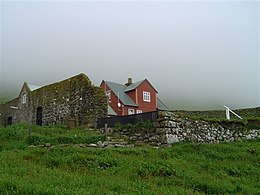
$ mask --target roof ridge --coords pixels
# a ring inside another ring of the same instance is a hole
[[[142,83],[147,79],[143,79],[145,80],[136,81],[138,82],[133,83],[126,87],[125,92],[127,92],[135,89]]]
[[[107,82],[116,84],[125,85],[123,84],[117,83],[112,81],[104,81]]]
[[[43,87],[44,86],[35,85],[27,83],[27,85],[31,91],[33,91]]]

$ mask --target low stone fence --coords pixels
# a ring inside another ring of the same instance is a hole
[[[210,143],[228,142],[232,141],[246,139],[255,139],[260,138],[260,129],[250,129],[241,123],[231,122],[209,122],[198,120],[190,119],[179,115],[173,112],[162,111],[158,113],[158,118],[156,122],[154,122],[153,128],[147,129],[115,129],[117,128],[109,129],[103,129],[102,131],[107,134],[112,134],[110,133],[118,134],[129,140],[136,141],[142,141],[156,146],[169,145],[179,142],[187,142]]]

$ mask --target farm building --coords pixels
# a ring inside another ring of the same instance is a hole
[[[23,85],[18,97],[3,104],[0,104],[0,125],[7,125],[18,122],[23,123],[27,123],[40,125],[59,124],[64,125],[70,122],[73,126],[86,125],[95,125],[98,118],[107,116],[107,102],[103,90],[99,87],[94,86],[85,74],[80,74],[70,78],[59,82],[44,86],[39,86],[31,85],[25,82]]]

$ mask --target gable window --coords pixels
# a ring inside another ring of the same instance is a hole
[[[128,111],[128,115],[130,115],[135,114],[135,113],[134,109],[130,109],[129,107]]]
[[[147,102],[151,102],[150,96],[150,92],[143,91],[143,101]]]
[[[142,113],[142,110],[137,110],[136,113],[138,114]]]
[[[107,101],[107,103],[110,103],[111,101],[110,102],[111,98],[111,91],[106,91],[105,93]]]
[[[27,99],[27,96],[25,92],[22,97],[22,103],[25,104]]]
[[[111,91],[106,91],[106,96],[110,101],[111,97]]]

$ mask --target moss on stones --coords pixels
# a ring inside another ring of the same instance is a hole
[[[51,124],[59,124],[64,125],[68,121],[75,120],[75,125],[91,125],[95,124],[98,118],[107,116],[107,102],[104,93],[101,88],[94,86],[87,76],[82,73],[80,74],[62,81],[47,85],[33,91],[31,91],[25,83],[19,95],[16,99],[0,106],[5,110],[0,119],[0,124],[6,124],[6,118],[8,115],[15,116],[14,122],[26,122],[35,124],[37,119],[37,108],[42,107],[42,124],[46,125]],[[27,93],[27,100],[26,104],[22,104],[21,97],[23,93]],[[9,110],[11,103],[20,108],[18,110]]]

